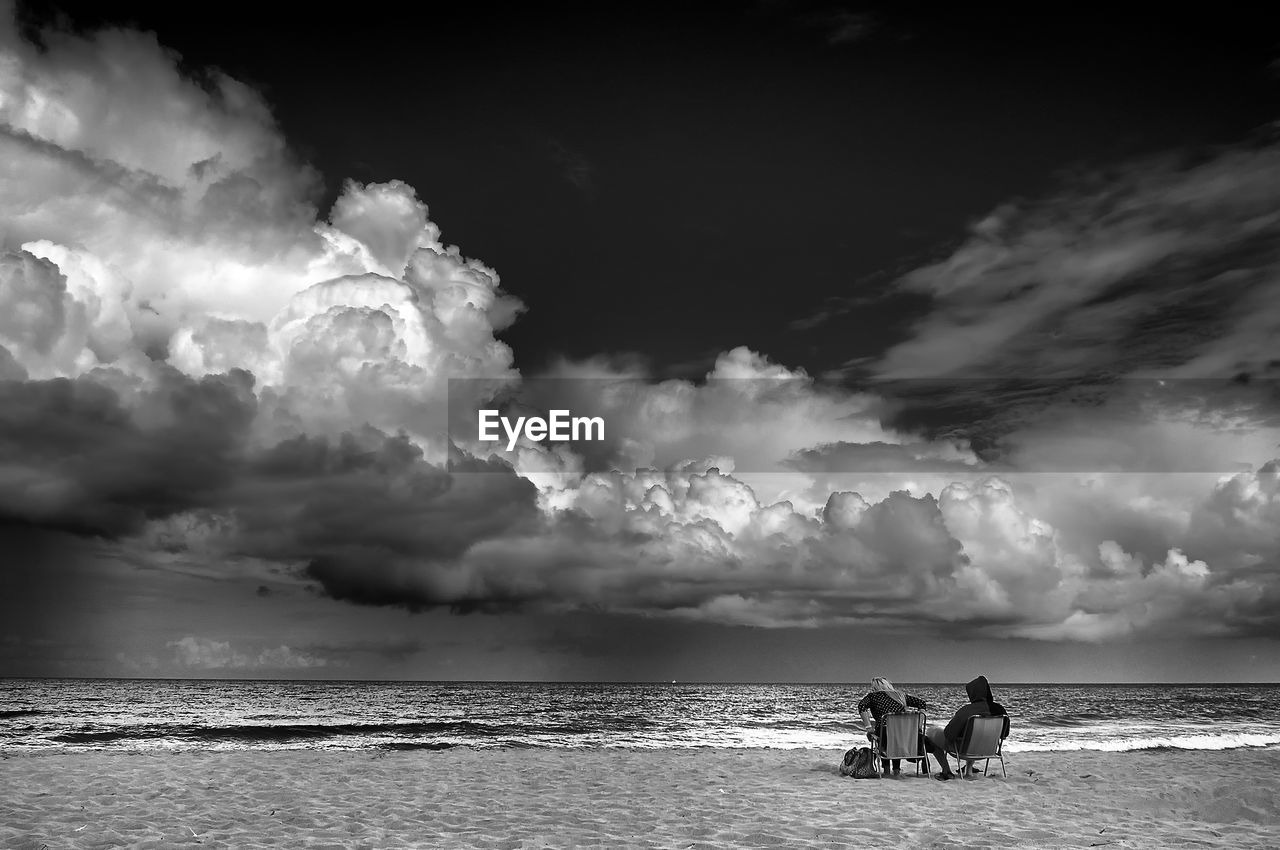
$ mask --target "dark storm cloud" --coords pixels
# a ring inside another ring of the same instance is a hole
[[[479,540],[537,525],[536,489],[504,463],[456,454],[449,473],[423,460],[422,451],[405,436],[388,436],[370,428],[344,435],[336,442],[304,435],[283,442],[251,460],[235,493],[237,525],[234,547],[243,553],[278,560],[307,562],[307,572],[333,597],[366,604],[402,605],[411,608],[461,604],[477,595],[467,572],[458,568],[455,561]]]
[[[8,381],[0,383],[0,513],[6,519],[112,537],[139,531],[147,521],[217,502],[221,492],[233,479],[241,444],[256,409],[252,376],[240,370],[196,380],[162,368],[156,388],[138,389],[122,374],[103,382],[87,377],[34,382]]]
[[[1205,501],[1188,530],[1185,522],[1142,530],[1143,510],[1128,518],[1111,508],[1115,529],[1076,509],[1054,518],[1069,535],[1062,537],[1000,479],[947,485],[938,497],[897,492],[875,502],[850,492],[833,493],[819,517],[805,516],[788,503],[762,504],[747,485],[714,469],[595,474],[551,495],[556,508],[540,507],[536,488],[504,462],[456,453],[448,472],[428,462],[411,439],[365,427],[333,438],[303,434],[263,449],[245,450],[211,500],[225,518],[202,530],[175,523],[169,537],[208,536],[225,552],[301,566],[328,596],[361,604],[492,612],[596,610],[753,626],[915,623],[918,628],[955,635],[1015,635],[1047,639],[1103,640],[1167,630],[1175,623],[1198,634],[1267,633],[1274,623],[1274,512],[1277,501],[1272,468],[1237,475]],[[799,467],[822,473],[827,464],[911,465],[948,474],[970,469],[959,449],[949,453],[934,444],[824,444],[792,458]]]
[[[300,435],[263,449],[254,447],[249,435],[257,409],[252,376],[241,370],[194,379],[162,367],[154,386],[106,369],[74,379],[0,382],[0,521],[108,538],[134,537],[170,553],[199,549],[309,565],[308,572],[334,597],[364,602],[418,607],[455,604],[478,596],[452,564],[478,540],[533,523],[538,517],[535,488],[500,461],[482,461],[458,452],[450,473],[425,461],[421,450],[403,435],[387,435],[370,427],[331,438]]]

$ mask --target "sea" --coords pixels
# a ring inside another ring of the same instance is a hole
[[[0,679],[0,755],[93,751],[136,752],[302,749],[351,750],[425,750],[454,748],[803,748],[839,750],[864,742],[856,707],[867,686],[850,684],[761,684],[289,681],[110,679]],[[1249,747],[1280,747],[1280,684],[1047,684],[993,685],[995,696],[1012,717],[1005,752],[1088,750],[1121,751],[1160,749],[1215,750]],[[929,721],[945,722],[965,700],[963,684],[898,684],[927,703]]]

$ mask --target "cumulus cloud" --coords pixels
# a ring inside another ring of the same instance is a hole
[[[47,303],[44,322],[62,322],[60,362],[38,364],[65,376],[115,359],[130,348],[162,356],[174,346],[172,362],[195,376],[237,365],[252,369],[263,387],[306,378],[289,372],[307,365],[289,361],[294,347],[311,348],[293,359],[353,370],[370,358],[436,372],[447,366],[462,375],[510,372],[511,352],[492,335],[511,322],[521,305],[499,292],[496,273],[445,245],[412,188],[398,181],[372,185],[348,184],[326,221],[317,220],[318,176],[294,157],[259,94],[217,71],[196,80],[179,73],[175,56],[150,35],[114,28],[85,36],[53,30],[42,33],[43,50],[25,41],[16,30],[10,9],[0,22],[4,58],[0,66],[0,192],[5,198],[2,248],[49,260],[61,275],[63,308]],[[331,352],[320,351],[330,330],[344,337]],[[34,269],[25,270],[27,289],[36,285]],[[400,374],[402,384],[421,376]]]
[[[514,321],[521,304],[500,291],[496,272],[445,245],[412,188],[400,182],[347,186],[325,223],[312,207],[316,176],[294,158],[258,94],[221,74],[190,80],[151,35],[113,29],[85,36],[48,30],[41,50],[21,39],[7,14],[0,26],[5,51],[0,71],[5,253],[0,260],[0,509],[7,519],[150,544],[162,550],[267,558],[308,570],[336,596],[380,602],[346,572],[427,573],[406,583],[454,580],[448,565],[479,536],[496,534],[535,511],[531,486],[504,467],[459,456],[456,474],[444,472],[446,382],[452,377],[480,376],[498,386],[514,377],[511,352],[494,334]]]
[[[87,319],[83,306],[68,294],[65,277],[55,264],[40,259],[24,251],[0,255],[0,339],[13,365],[15,377],[27,377],[32,371],[43,377],[76,372],[96,359],[87,349]]]
[[[191,302],[208,308],[211,293],[247,305],[279,289],[288,269],[307,266],[300,254],[280,263],[291,252],[320,253],[322,237],[311,232],[316,175],[295,161],[259,94],[227,76],[212,71],[201,84],[179,73],[174,55],[156,42],[154,35],[116,28],[85,36],[52,30],[42,33],[43,50],[20,37],[8,8],[0,24],[3,61],[0,65],[0,183],[7,200],[3,235],[8,249],[36,240],[85,250],[135,283],[138,297],[177,315]]]
[[[1149,563],[1109,539],[1083,547],[1034,514],[1010,483],[999,478],[947,487],[938,498],[898,492],[873,503],[850,491],[833,493],[819,516],[802,515],[786,502],[764,504],[741,482],[713,468],[664,472],[592,473],[564,492],[548,523],[527,532],[483,539],[457,560],[471,580],[470,597],[436,597],[463,609],[500,610],[520,605],[550,611],[580,608],[764,626],[870,625],[955,636],[1011,636],[1097,641],[1146,635],[1264,633],[1274,627],[1275,561],[1259,571],[1224,561],[1214,566],[1193,555],[1191,526],[1183,523],[1175,535],[1175,544]],[[360,580],[380,587],[385,602],[424,604],[423,587],[405,588],[366,574]]]
[[[29,384],[4,384],[5,503],[19,516],[106,534],[128,533],[145,521],[196,507],[231,510],[230,479],[256,473],[255,458],[300,435],[337,442],[368,427],[411,434],[442,465],[446,457],[445,387],[449,377],[482,376],[499,386],[515,377],[510,349],[493,335],[511,323],[522,306],[499,289],[497,273],[444,244],[413,189],[400,182],[347,186],[325,223],[312,205],[317,176],[294,158],[258,93],[215,71],[196,81],[179,73],[176,57],[148,35],[120,29],[82,35],[49,30],[40,50],[19,37],[8,7],[1,26],[0,119],[3,123],[3,237],[10,250],[0,257],[0,374]],[[234,385],[225,399],[204,398]]]
[[[1098,546],[1102,570],[1090,576],[1088,583],[1076,586],[1070,612],[1058,622],[1019,625],[1012,630],[1014,635],[1042,639],[1071,639],[1099,641],[1156,632],[1170,635],[1223,635],[1232,631],[1216,616],[1206,616],[1205,606],[1211,606],[1217,615],[1230,614],[1243,600],[1240,592],[1246,589],[1237,584],[1211,585],[1212,574],[1206,562],[1189,560],[1179,549],[1170,549],[1163,560],[1148,566],[1112,541],[1104,541]]]
[[[1280,564],[1280,462],[1272,460],[1255,472],[1243,472],[1222,480],[1215,487],[1211,495],[1194,509],[1189,522],[1189,538],[1195,542],[1195,551],[1216,564],[1222,564],[1243,575],[1255,579],[1268,580]]]
[[[607,422],[604,441],[575,445],[590,467],[628,469],[651,467],[665,469],[693,460],[723,458],[719,465],[743,472],[785,472],[794,468],[786,462],[791,455],[818,444],[884,442],[897,444],[910,437],[882,424],[886,409],[881,397],[823,385],[801,369],[792,369],[748,348],[740,347],[719,354],[710,370],[699,380],[652,381],[644,370],[633,365],[612,363],[603,358],[582,362],[561,361],[541,376],[521,382],[517,403],[534,412],[557,408],[591,412]],[[509,458],[519,470],[538,446],[526,444]],[[457,425],[456,437],[475,435],[475,415]]]

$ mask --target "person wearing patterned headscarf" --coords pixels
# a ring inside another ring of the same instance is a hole
[[[900,691],[886,678],[878,676],[871,679],[871,690],[858,704],[857,709],[866,727],[869,738],[873,738],[884,715],[900,713],[909,709],[926,709],[926,703],[918,698]],[[893,774],[900,774],[900,760],[882,759],[882,773],[889,774],[891,766]]]

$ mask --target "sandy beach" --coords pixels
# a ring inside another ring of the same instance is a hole
[[[839,753],[809,750],[459,750],[426,752],[245,751],[156,754],[96,753],[9,757],[0,762],[0,847],[13,848],[163,847],[192,845],[240,847],[654,847],[677,848],[780,847],[1274,847],[1280,845],[1280,750],[1016,753],[1006,757],[1010,776],[983,778],[945,783],[910,775],[898,780],[851,780],[836,774]]]

